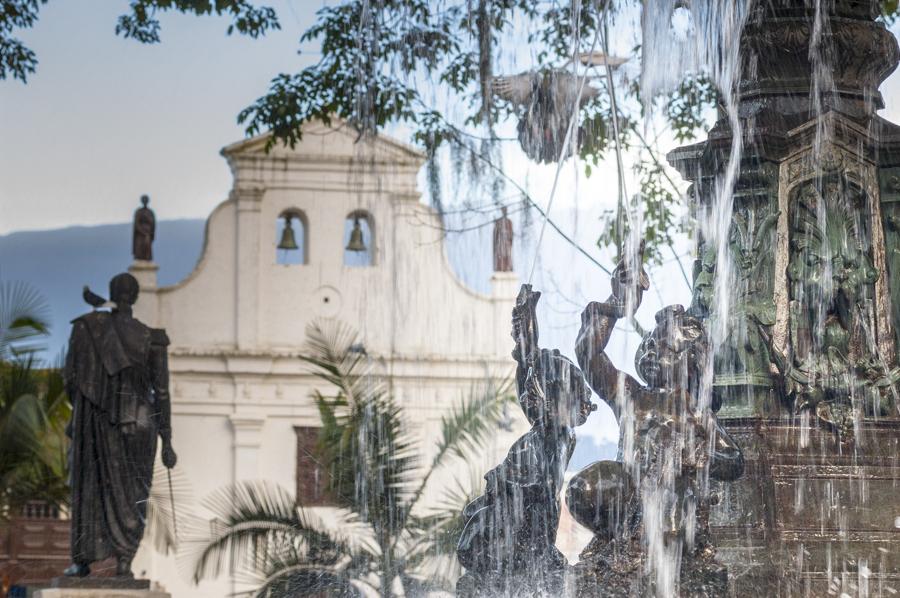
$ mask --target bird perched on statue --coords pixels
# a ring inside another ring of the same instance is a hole
[[[590,80],[603,77],[591,77],[581,76],[564,69],[548,69],[523,72],[517,75],[494,77],[491,81],[491,90],[494,95],[511,103],[519,109],[518,137],[523,150],[528,157],[537,162],[549,163],[568,157],[571,152],[570,148],[563,149],[570,123],[575,111],[599,94],[599,90],[589,84]],[[578,60],[587,66],[617,68],[627,60],[594,52],[579,55]],[[573,133],[576,144],[580,144],[585,134],[583,126]]]
[[[112,304],[102,297],[96,294],[86,285],[83,288],[82,296],[85,302],[92,306],[93,308],[110,307]]]

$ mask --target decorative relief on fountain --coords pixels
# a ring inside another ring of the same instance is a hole
[[[729,416],[747,416],[761,409],[771,409],[774,400],[769,347],[758,330],[761,323],[769,329],[775,324],[774,274],[776,266],[776,230],[780,215],[777,199],[777,167],[769,163],[747,164],[734,195],[733,215],[724,250],[728,268],[718,268],[719,248],[701,233],[697,258],[694,264],[693,295],[689,313],[706,321],[709,329],[725,331],[715,353],[713,400],[717,406],[721,404]],[[712,191],[715,187],[711,182],[701,187],[699,214],[713,206]],[[719,274],[728,277],[726,287],[729,291],[724,306],[716,303]],[[722,317],[728,318],[724,325],[718,319]]]
[[[888,276],[888,287],[889,291],[891,320],[895,336],[895,346],[900,347],[900,168],[881,171],[881,201],[882,223],[884,232],[886,272]]]
[[[734,574],[735,595],[851,594],[864,592],[845,579],[865,576],[871,586],[900,588],[900,531],[879,513],[896,506],[896,454],[900,421],[897,349],[900,345],[900,127],[876,115],[883,102],[877,86],[896,68],[900,55],[896,39],[877,18],[882,4],[873,0],[838,0],[826,3],[783,0],[753,4],[741,38],[742,71],[736,84],[741,153],[733,196],[733,217],[726,237],[701,230],[691,313],[705,320],[709,329],[725,332],[715,340],[714,394],[722,398],[721,422],[742,447],[748,475],[720,489],[725,499],[711,510],[711,527],[721,558]],[[724,117],[710,131],[708,141],[671,151],[668,159],[697,190],[693,208],[699,219],[719,206],[720,182],[732,149],[732,123]],[[771,165],[777,173],[769,185],[760,182],[759,164]],[[752,189],[768,196],[768,201],[748,201]],[[728,289],[730,301],[717,301],[716,289]],[[766,390],[772,400],[760,400]]]
[[[890,388],[897,376],[880,354],[877,333],[878,328],[874,286],[880,275],[874,264],[871,229],[867,216],[871,212],[869,195],[843,174],[833,172],[820,178],[801,183],[790,194],[789,240],[790,254],[787,276],[789,284],[789,347],[786,355],[775,357],[784,382],[784,393],[796,413],[810,408],[823,421],[847,438],[851,436],[854,423],[862,416],[883,416],[890,413],[894,402]]]

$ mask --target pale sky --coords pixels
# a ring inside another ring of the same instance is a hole
[[[38,55],[38,69],[26,85],[10,80],[0,81],[0,234],[18,230],[129,221],[141,194],[148,193],[159,218],[204,218],[226,196],[231,183],[228,169],[218,149],[245,136],[235,119],[239,111],[265,92],[271,78],[281,72],[293,72],[318,59],[317,55],[297,56],[300,35],[312,22],[321,0],[273,0],[265,2],[277,9],[283,29],[257,40],[225,33],[229,19],[175,14],[162,15],[162,44],[144,45],[114,35],[117,16],[128,11],[126,0],[82,0],[46,3],[34,28],[17,33]]]
[[[13,231],[129,221],[141,194],[150,194],[158,219],[206,218],[214,207],[226,198],[232,178],[218,150],[244,137],[243,128],[236,123],[237,113],[265,92],[272,77],[281,72],[296,72],[319,58],[314,45],[298,56],[299,37],[312,23],[324,0],[265,0],[277,10],[283,28],[257,40],[225,34],[229,19],[171,14],[162,16],[162,44],[147,46],[114,35],[115,19],[129,8],[127,0],[56,1],[43,5],[35,28],[16,33],[38,54],[39,68],[26,85],[10,80],[0,81],[0,236]],[[608,293],[608,278],[548,231],[534,283],[547,294],[545,334],[560,348],[570,347],[582,305]],[[610,159],[589,180],[577,174],[582,167],[570,160],[563,165],[553,212],[558,223],[597,257],[609,263],[592,245],[599,233],[598,212],[615,201],[615,166]],[[689,292],[677,269],[669,265],[652,272],[655,287],[638,316],[647,326],[655,309],[672,302],[689,302]],[[555,166],[536,166],[514,152],[505,158],[506,171],[546,207],[556,170]],[[502,72],[519,72],[533,67],[534,49],[506,46],[498,49]],[[881,116],[900,122],[900,75],[895,74],[881,87],[887,106]],[[481,259],[490,242],[486,238],[456,245],[456,267]],[[637,340],[631,337],[619,344],[620,367],[628,367]],[[597,434],[615,440],[615,427],[610,412],[593,416],[605,419]],[[533,255],[519,258],[517,268],[528,271]],[[691,246],[685,239],[678,251],[686,255]],[[507,134],[515,130],[512,122],[503,127]],[[628,48],[633,40],[623,38],[620,44]]]

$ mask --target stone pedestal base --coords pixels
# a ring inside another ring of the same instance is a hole
[[[747,467],[742,478],[730,484],[714,484],[722,500],[711,512],[710,524],[720,560],[729,567],[733,596],[779,596],[876,595],[900,587],[900,527],[896,518],[900,510],[900,471],[897,466],[900,449],[900,421],[893,419],[861,420],[854,438],[843,441],[812,419],[724,418],[719,420],[743,449]]]
[[[35,591],[34,598],[171,598],[170,594],[159,590],[151,589],[149,580],[141,579],[106,578],[81,578],[59,577],[51,580],[51,587]]]

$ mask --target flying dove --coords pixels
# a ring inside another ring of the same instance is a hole
[[[550,163],[569,156],[571,149],[562,152],[573,111],[581,108],[585,103],[599,94],[599,90],[591,86],[584,77],[562,69],[527,71],[517,75],[494,77],[491,82],[491,88],[494,95],[524,109],[518,124],[518,135],[521,147],[528,157],[537,162]],[[614,68],[623,63],[625,59],[616,59],[616,63],[611,59],[596,53],[589,56],[595,66],[600,55]],[[579,126],[576,141],[583,138],[584,130]]]

